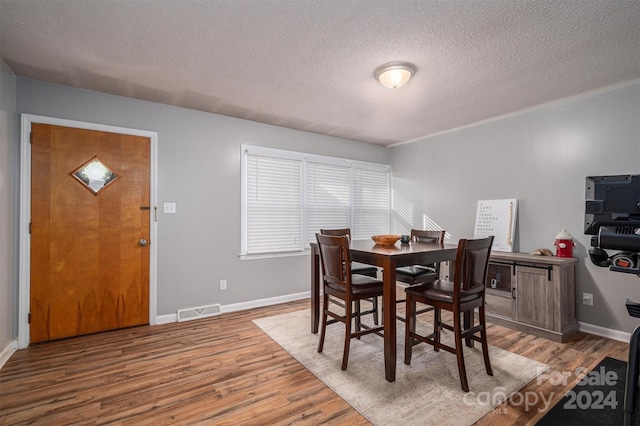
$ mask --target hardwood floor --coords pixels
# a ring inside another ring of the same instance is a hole
[[[371,424],[312,374],[298,363],[252,323],[252,319],[308,308],[309,300],[221,315],[213,318],[150,327],[144,326],[34,345],[16,352],[0,371],[0,425],[29,424],[61,425],[66,424],[172,424],[259,425],[286,424],[315,425],[319,424],[366,425]],[[538,404],[528,407],[518,401],[502,405],[479,421],[477,425],[534,424],[542,415],[543,397],[556,403],[578,381],[574,372],[579,366],[591,370],[605,355],[626,361],[628,344],[581,333],[569,342],[562,344],[493,325],[488,330],[490,344],[548,364],[552,371],[538,382],[534,380],[520,392],[524,395],[540,397]],[[425,321],[430,321],[430,313],[422,316]],[[564,372],[566,384],[559,383]]]

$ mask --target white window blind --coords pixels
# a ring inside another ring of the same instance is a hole
[[[302,190],[301,179],[302,161],[290,159],[267,157],[256,155],[247,155],[246,170],[246,254],[287,252],[299,250],[304,250],[302,239]]]
[[[389,184],[390,178],[388,170],[377,168],[367,168],[354,166],[353,171],[353,218],[352,237],[355,239],[363,239],[368,238],[373,235],[387,234],[389,232],[390,214],[389,199],[390,201],[390,193]]]
[[[389,233],[390,214],[389,166],[259,147],[242,145],[241,196],[241,256],[249,258],[267,256],[303,253],[315,239],[315,235],[321,229],[351,228],[353,239],[368,239],[372,235]]]
[[[306,195],[305,200],[306,222],[306,246],[316,241],[315,233],[319,233],[320,229],[329,229],[348,228],[350,223],[350,201],[351,195],[350,186],[350,167],[310,162],[306,163]]]

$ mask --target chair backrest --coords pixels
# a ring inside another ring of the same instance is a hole
[[[339,236],[347,236],[349,240],[351,239],[350,228],[344,228],[340,229],[320,229],[320,235]]]
[[[316,234],[316,237],[319,249],[323,272],[323,282],[334,285],[344,286],[346,291],[350,291],[351,281],[351,266],[349,246],[349,241],[346,235],[336,236]]]
[[[435,231],[431,230],[425,230],[411,229],[411,240],[415,242],[429,242],[442,243],[444,242],[445,232],[444,230]]]
[[[474,289],[480,291],[484,291],[491,248],[494,237],[490,236],[482,239],[460,239],[457,251],[454,278],[454,286],[456,294],[461,290],[467,291]]]

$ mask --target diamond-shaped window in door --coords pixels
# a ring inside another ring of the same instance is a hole
[[[95,157],[74,171],[70,173],[74,177],[95,195],[96,195],[110,184],[117,180],[119,177],[114,173],[102,162],[96,157]]]

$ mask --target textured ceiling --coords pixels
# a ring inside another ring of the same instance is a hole
[[[253,120],[266,123],[382,145],[408,141],[566,97],[640,79],[640,0],[497,1],[465,0],[438,1],[384,0],[57,0],[0,0],[0,56],[18,76]],[[418,68],[414,77],[403,89],[385,89],[372,76],[377,66],[390,61],[408,61]]]

